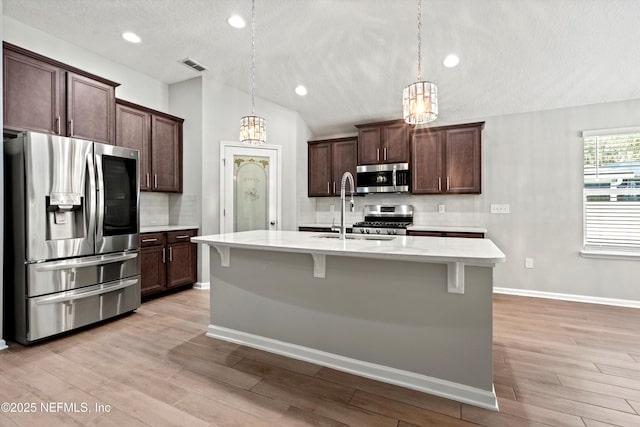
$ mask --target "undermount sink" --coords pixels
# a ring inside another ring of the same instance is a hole
[[[387,241],[395,239],[395,236],[374,235],[352,234],[346,234],[345,238],[349,240],[368,240]],[[313,237],[322,238],[339,239],[340,235],[335,233],[333,234],[321,234]]]

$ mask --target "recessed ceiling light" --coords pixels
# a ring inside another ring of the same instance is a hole
[[[132,32],[124,32],[122,35],[123,38],[127,41],[133,43],[139,43],[141,42],[141,38],[139,36]]]
[[[451,68],[457,66],[459,62],[459,57],[454,54],[449,54],[443,61],[443,65],[448,68]]]
[[[244,28],[246,24],[245,20],[240,16],[238,15],[233,15],[229,17],[227,21],[229,25],[235,28]]]
[[[304,96],[307,94],[307,90],[305,86],[301,85],[298,85],[295,89],[296,94],[297,94],[300,96]]]

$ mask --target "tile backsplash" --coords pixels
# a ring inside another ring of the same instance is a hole
[[[400,204],[409,204],[414,206],[414,225],[480,226],[484,225],[485,218],[483,213],[484,203],[483,199],[476,195],[438,196],[417,196],[401,194],[372,194],[355,198],[355,212],[348,212],[349,207],[347,203],[346,223],[351,223],[363,220],[363,213],[364,205],[371,204],[395,205]],[[339,223],[340,217],[341,202],[339,198],[332,197],[330,198],[316,198],[316,210],[315,223]],[[438,211],[439,205],[444,205],[445,213],[439,213]]]
[[[189,194],[176,194],[169,196],[169,224],[199,225],[200,221],[199,218],[200,206],[199,199],[197,196]]]
[[[142,227],[157,225],[165,225],[169,224],[169,195],[165,193],[141,192],[140,195],[140,223]]]

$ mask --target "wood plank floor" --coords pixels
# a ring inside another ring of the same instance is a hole
[[[206,337],[209,292],[189,290],[146,303],[132,316],[30,348],[12,344],[9,350],[0,353],[0,402],[37,405],[34,413],[0,411],[0,426],[94,425],[99,426],[384,426],[462,426],[466,425],[501,426],[640,426],[640,310],[502,295],[494,297],[494,378],[501,411],[494,412]],[[42,402],[57,411],[43,412]],[[76,403],[76,409],[59,405]]]

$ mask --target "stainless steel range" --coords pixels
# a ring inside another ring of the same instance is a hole
[[[412,225],[413,219],[414,207],[411,205],[365,205],[364,210],[364,221],[352,224],[353,233],[364,234],[406,235],[408,226]]]

